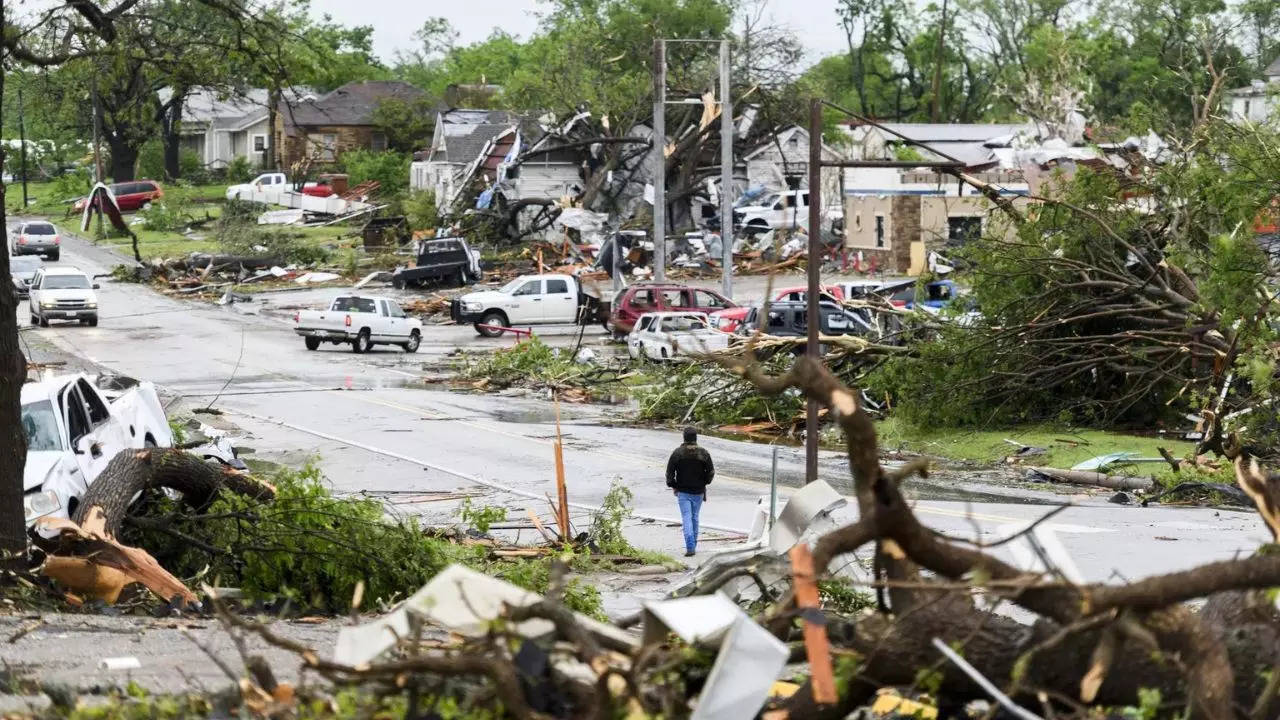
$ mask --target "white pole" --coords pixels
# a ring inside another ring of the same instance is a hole
[[[733,265],[733,220],[732,211],[733,203],[731,195],[733,168],[733,147],[734,131],[730,84],[730,58],[729,41],[722,40],[720,46],[721,141],[721,187],[720,191],[721,209],[722,273],[722,293],[729,298],[733,297],[732,285]]]
[[[665,87],[666,76],[665,44],[662,39],[656,39],[654,46],[654,109],[653,136],[655,164],[653,182],[653,239],[654,243],[653,276],[656,281],[665,281],[666,230],[665,221]]]

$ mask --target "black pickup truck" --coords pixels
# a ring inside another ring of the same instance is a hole
[[[460,287],[477,281],[481,276],[479,253],[470,249],[465,239],[456,237],[419,240],[416,249],[416,261],[412,267],[397,268],[393,274],[392,283],[395,288],[420,287],[431,284],[448,284]]]

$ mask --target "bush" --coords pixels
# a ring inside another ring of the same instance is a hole
[[[244,156],[237,156],[226,166],[226,178],[229,183],[246,183],[253,179],[254,175],[254,169],[248,158]]]
[[[61,201],[86,195],[92,186],[92,172],[86,168],[79,168],[74,171],[56,176],[51,182],[52,189],[51,194],[55,200]]]
[[[386,152],[376,152],[365,150],[350,150],[341,155],[341,164],[348,175],[351,186],[373,180],[379,182],[381,194],[390,196],[406,191],[409,183],[409,170],[411,155],[406,153]]]
[[[164,567],[180,577],[199,577],[216,585],[235,585],[254,601],[291,602],[295,607],[333,612],[349,612],[356,583],[364,582],[364,607],[389,604],[404,599],[450,563],[460,562],[535,592],[546,593],[550,575],[550,558],[489,561],[486,547],[462,545],[426,536],[413,518],[388,518],[380,501],[364,497],[334,497],[317,468],[309,466],[300,470],[279,470],[268,478],[278,491],[275,500],[265,504],[225,493],[197,516],[162,495],[150,505],[148,529],[127,529],[125,542],[148,549]],[[594,588],[575,580],[569,584],[565,599],[570,608],[598,617],[602,615],[600,595]]]
[[[139,150],[136,171],[136,176],[140,178],[161,179],[165,178],[164,163],[164,153],[162,141],[154,138],[145,142]]]
[[[143,219],[142,225],[143,229],[151,231],[175,231],[183,227],[190,219],[186,204],[176,194],[172,194],[159,201],[152,203],[150,207],[139,211],[139,216]]]
[[[440,225],[440,217],[436,203],[435,193],[431,191],[410,191],[403,203],[403,209],[411,229],[434,229]]]

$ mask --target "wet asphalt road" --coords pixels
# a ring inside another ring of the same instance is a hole
[[[546,495],[554,495],[553,453],[554,414],[549,403],[539,399],[466,394],[425,387],[420,378],[458,347],[477,349],[510,345],[511,339],[481,339],[469,327],[427,326],[419,355],[385,347],[361,356],[331,345],[310,353],[292,331],[287,306],[317,302],[335,290],[276,294],[268,301],[217,307],[164,297],[143,286],[108,282],[100,290],[101,324],[96,328],[65,325],[23,331],[112,370],[155,382],[190,405],[213,403],[253,436],[246,442],[278,458],[317,459],[338,491],[408,494],[469,488],[523,515],[524,506],[546,515]],[[1010,498],[970,495],[990,502],[923,499],[916,504],[923,520],[941,531],[970,538],[997,539],[1045,514],[1049,502],[1080,502],[1047,525],[1086,580],[1134,579],[1251,551],[1268,538],[1264,525],[1251,513],[1205,509],[1149,508],[1109,505],[1097,496],[1010,491]],[[634,491],[636,513],[655,520],[629,529],[633,540],[643,546],[671,552],[680,546],[675,504],[661,479],[667,455],[680,442],[677,432],[609,426],[621,417],[614,407],[563,405],[565,459],[570,496],[581,522],[617,479]],[[705,528],[747,531],[759,498],[768,493],[770,447],[718,438],[704,439],[719,468],[701,519]],[[106,273],[118,258],[73,237],[64,246],[62,264],[74,264],[91,273]],[[848,473],[841,454],[823,452],[820,475],[839,488],[848,489]],[[796,482],[803,474],[802,455],[787,447],[779,455],[782,480]],[[557,346],[575,341],[576,328],[548,328],[538,333]],[[925,496],[968,495],[969,487],[956,485]],[[603,331],[588,327],[587,342],[603,346]],[[410,508],[440,515],[439,504],[423,502]],[[836,517],[851,520],[855,511],[846,507]]]

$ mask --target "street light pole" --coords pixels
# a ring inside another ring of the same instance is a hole
[[[720,224],[722,247],[722,289],[725,297],[732,298],[733,254],[733,235],[732,198],[731,194],[733,170],[733,145],[734,135],[733,116],[730,87],[730,49],[728,40],[722,40],[720,46],[721,153]]]
[[[665,123],[666,79],[665,44],[663,39],[659,38],[654,40],[654,104],[653,137],[655,164],[653,176],[653,229],[654,237],[653,278],[659,282],[665,281],[666,240],[665,211]]]
[[[819,334],[820,322],[819,305],[821,254],[821,194],[822,102],[814,97],[810,102],[809,143],[809,219],[807,265],[807,333],[806,354],[811,361],[820,362]],[[814,482],[817,478],[819,434],[818,401],[809,396],[806,407],[806,484]]]

